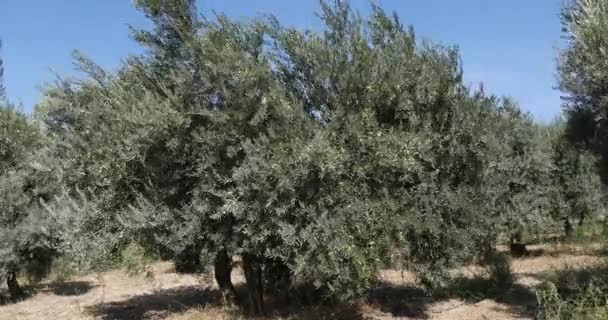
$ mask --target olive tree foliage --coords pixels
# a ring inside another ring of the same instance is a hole
[[[151,31],[133,30],[134,38],[148,50],[143,55],[129,57],[117,72],[106,72],[81,55],[76,55],[77,66],[87,75],[82,81],[66,80],[49,89],[37,112],[50,140],[48,151],[58,169],[60,190],[43,205],[58,230],[58,249],[84,265],[96,265],[134,241],[151,253],[175,261],[177,271],[192,272],[213,265],[216,279],[227,303],[237,297],[230,279],[233,255],[242,256],[251,313],[264,313],[263,296],[267,289],[307,287],[334,301],[353,301],[364,294],[396,251],[429,285],[449,267],[485,258],[500,235],[544,219],[549,155],[540,145],[539,130],[509,99],[497,99],[464,85],[458,49],[417,40],[413,31],[375,5],[369,18],[360,17],[343,0],[332,6],[322,2],[320,15],[327,28],[321,33],[286,28],[272,17],[247,23],[236,23],[220,15],[213,19],[199,18],[193,1],[138,0],[135,5],[155,24]]]
[[[598,158],[596,154],[569,139],[565,129],[568,124],[563,122],[558,122],[552,125],[556,133],[551,141],[553,169],[551,180],[557,187],[556,194],[554,198],[554,218],[563,222],[563,229],[566,237],[570,236],[573,230],[574,220],[578,226],[582,226],[585,221],[598,218],[605,208],[605,190],[598,171]]]
[[[159,101],[141,85],[129,80],[130,74],[108,75],[80,56],[80,66],[89,76],[87,80],[70,82],[66,81],[47,91],[47,97],[40,105],[38,111],[43,117],[53,141],[52,148],[60,169],[66,173],[61,180],[62,191],[52,200],[46,203],[48,213],[62,229],[62,249],[84,268],[88,266],[105,267],[104,261],[109,261],[108,256],[119,254],[118,249],[131,240],[120,233],[118,214],[137,198],[149,183],[145,169],[139,164],[145,160],[145,151],[156,143],[154,136],[166,133],[172,124],[180,120],[166,103]]]
[[[31,280],[39,280],[48,273],[53,258],[57,255],[57,240],[54,236],[54,225],[45,214],[42,203],[51,197],[55,191],[54,177],[61,173],[52,171],[50,158],[44,147],[46,139],[39,123],[21,111],[7,99],[3,84],[3,64],[0,56],[0,245],[0,279],[5,280],[12,300],[22,299],[24,294],[17,281],[17,275],[25,275]]]
[[[23,298],[23,293],[16,280],[17,275],[24,274],[33,280],[39,280],[48,272],[53,258],[56,254],[56,240],[53,235],[53,225],[44,213],[41,203],[50,197],[54,191],[53,178],[54,174],[44,160],[46,155],[42,148],[44,140],[40,133],[39,128],[34,121],[11,105],[7,100],[0,101],[0,193],[1,197],[0,208],[0,278],[6,280],[12,300]]]
[[[0,273],[3,277],[23,271],[35,271],[36,263],[40,263],[40,268],[46,268],[49,264],[44,261],[47,257],[41,257],[49,253],[43,239],[38,240],[37,237],[43,237],[45,227],[43,223],[39,224],[41,211],[38,201],[44,190],[36,185],[36,176],[29,176],[36,173],[36,164],[31,162],[31,156],[38,143],[37,133],[26,117],[11,106],[3,105],[0,109],[0,172],[2,201],[0,201],[0,242],[3,246],[0,250]],[[11,291],[11,295],[19,294]]]
[[[559,88],[564,94],[564,109],[567,116],[567,137],[581,147],[585,147],[597,152],[602,158],[600,167],[603,179],[606,177],[606,155],[607,127],[606,122],[608,109],[607,98],[608,89],[606,82],[608,75],[605,71],[607,67],[606,53],[608,49],[608,2],[600,0],[567,1],[561,13],[564,37],[566,41],[566,46],[560,53],[558,61]]]
[[[244,201],[235,195],[235,172],[249,156],[244,146],[268,140],[277,143],[293,136],[293,131],[312,122],[297,104],[284,97],[272,75],[267,59],[262,53],[259,26],[236,24],[221,18],[216,21],[203,22],[204,32],[185,36],[180,41],[189,58],[177,57],[168,72],[157,72],[155,68],[166,60],[153,49],[151,54],[130,59],[117,74],[108,74],[85,59],[80,58],[80,66],[89,76],[87,80],[77,83],[67,83],[51,91],[46,103],[41,109],[48,115],[47,123],[61,122],[56,131],[58,148],[64,148],[65,170],[75,174],[65,179],[66,192],[47,208],[65,227],[66,238],[80,230],[79,240],[105,238],[98,251],[110,253],[129,241],[137,241],[150,250],[155,250],[179,263],[196,267],[201,253],[213,257],[217,280],[227,299],[235,293],[230,281],[231,255],[243,255],[248,282],[261,284],[260,277],[263,249],[253,243],[254,234],[247,224],[250,213],[239,209],[236,203]],[[250,288],[252,301],[257,301],[262,295],[256,284]],[[76,253],[89,246],[81,241],[76,241]],[[261,312],[261,302],[252,304],[253,312]],[[153,2],[138,4],[151,9]],[[171,19],[181,19],[183,15],[176,15]],[[175,30],[181,36],[184,30]],[[169,19],[168,26],[175,22]]]
[[[501,121],[496,129],[501,139],[499,151],[497,155],[501,160],[494,168],[496,175],[495,179],[500,182],[498,201],[494,204],[500,212],[498,221],[506,223],[508,235],[512,243],[517,242],[522,243],[524,234],[530,235],[544,233],[552,223],[551,208],[551,200],[554,194],[554,186],[550,176],[553,172],[552,160],[551,138],[543,126],[533,123],[531,116],[518,109],[512,101],[499,110]]]
[[[608,50],[608,23],[608,2],[599,0],[566,1],[561,14],[563,30],[566,46],[561,50],[558,61],[558,88],[564,93],[563,106],[566,117],[563,133],[554,143],[555,156],[554,161],[558,169],[556,179],[562,190],[559,204],[556,210],[564,220],[564,228],[567,235],[572,231],[571,219],[577,219],[581,225],[586,217],[594,218],[603,208],[604,191],[597,177],[598,173],[605,185],[607,164],[606,143],[608,141],[606,119],[608,108],[607,102],[608,88],[606,84],[606,50]]]
[[[323,124],[323,130],[331,133],[331,141],[354,160],[344,181],[355,179],[353,184],[362,194],[353,194],[349,202],[358,204],[363,199],[368,205],[359,204],[360,208],[373,208],[370,213],[385,227],[381,234],[392,240],[390,245],[402,247],[408,262],[421,271],[438,271],[480,257],[493,247],[498,233],[511,232],[521,224],[541,220],[545,213],[538,202],[547,200],[541,183],[548,173],[546,168],[547,154],[539,151],[533,123],[511,100],[484,96],[483,91],[473,92],[464,85],[457,49],[424,42],[418,43],[412,30],[404,28],[396,16],[388,16],[378,7],[373,7],[371,18],[366,20],[351,11],[346,1],[334,6],[322,4],[322,17],[327,27],[323,33],[302,32],[281,26],[274,20],[276,70],[284,88],[303,103],[308,111]],[[374,274],[376,265],[369,263],[370,279]]]

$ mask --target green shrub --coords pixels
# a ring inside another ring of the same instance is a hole
[[[561,289],[553,282],[545,282],[537,292],[537,299],[538,305],[537,320],[575,320],[579,319],[600,320],[604,320],[608,319],[608,307],[607,302],[608,294],[604,285],[597,284],[592,281],[576,294],[570,295],[566,293],[560,293]],[[565,277],[570,281],[571,277]]]
[[[61,257],[54,260],[51,266],[51,272],[49,278],[52,282],[59,283],[65,282],[71,278],[79,272],[77,266],[71,261],[65,257]]]
[[[143,247],[135,243],[131,243],[122,250],[121,255],[121,262],[122,266],[130,276],[136,276],[140,275],[147,279],[152,279],[154,275],[150,265],[153,261],[153,259],[147,255]]]
[[[537,291],[537,299],[538,303],[537,320],[554,320],[561,319],[562,310],[564,307],[564,302],[561,298],[558,292],[557,288],[554,284],[550,282],[544,285],[546,286],[542,289]]]
[[[492,254],[488,262],[488,267],[490,275],[490,279],[494,281],[497,289],[501,290],[505,290],[511,287],[514,281],[511,266],[511,258],[508,252],[497,252]]]

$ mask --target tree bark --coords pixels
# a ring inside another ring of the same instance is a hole
[[[254,255],[247,253],[242,254],[243,261],[243,265],[247,286],[247,290],[250,309],[250,313],[255,316],[259,316],[264,314],[263,288],[261,259],[260,259]]]
[[[7,275],[7,285],[11,300],[16,301],[18,301],[23,298],[23,292],[17,280],[17,277],[16,272],[8,272]]]
[[[233,306],[237,304],[237,296],[236,291],[231,281],[232,263],[232,259],[228,254],[225,248],[217,252],[214,263],[214,268],[215,278],[222,296],[223,301],[224,305]]]
[[[520,233],[519,233],[514,236],[512,235],[510,239],[510,252],[513,257],[521,257],[527,255],[528,253],[525,243],[521,243],[521,238],[522,238]]]
[[[565,218],[564,221],[564,230],[566,239],[570,238],[572,234],[573,230],[572,224],[570,222],[568,218]]]

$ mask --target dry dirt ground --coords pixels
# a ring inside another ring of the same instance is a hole
[[[120,270],[74,278],[61,284],[46,284],[41,286],[32,297],[18,303],[0,306],[0,320],[37,320],[42,319],[73,320],[88,319],[121,320],[134,319],[165,320],[223,319],[228,320],[246,318],[217,305],[218,297],[212,279],[208,276],[179,275],[174,273],[170,263],[158,263],[152,267],[155,278],[149,280],[128,276]],[[416,284],[416,277],[410,273],[393,270],[382,271],[383,286],[371,291],[367,303],[358,306],[339,308],[322,307],[291,309],[275,305],[273,310],[279,310],[271,319],[369,319],[378,320],[401,319],[499,319],[533,319],[536,300],[533,287],[541,283],[546,272],[568,268],[574,270],[594,267],[604,262],[604,258],[593,253],[593,248],[560,245],[530,246],[532,254],[528,257],[513,260],[512,268],[516,276],[516,284],[508,291],[496,296],[468,299],[452,297],[430,299]],[[459,270],[466,277],[471,278],[483,270],[474,266]],[[233,281],[237,284],[242,284],[243,278],[239,270],[234,270]]]

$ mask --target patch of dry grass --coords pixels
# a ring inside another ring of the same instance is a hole
[[[28,320],[51,319],[78,320],[92,319],[109,320],[144,319],[153,320],[204,320],[208,319],[229,320],[249,319],[239,311],[226,309],[219,305],[219,298],[211,276],[177,275],[170,263],[156,263],[152,267],[153,278],[131,277],[121,270],[76,277],[60,284],[50,282],[38,287],[35,294],[25,301],[0,307],[0,320]],[[526,292],[525,299],[530,299],[529,294],[537,284],[554,271],[568,268],[572,270],[594,267],[603,264],[605,259],[595,254],[601,249],[599,245],[582,246],[550,244],[530,246],[531,255],[511,262],[516,279],[515,289],[499,297],[471,301],[453,296],[437,300],[429,297],[418,287],[415,275],[407,271],[385,270],[380,275],[383,285],[371,291],[366,303],[354,306],[330,307],[324,306],[304,307],[277,305],[269,298],[269,309],[275,311],[264,319],[282,320],[365,319],[385,320],[396,319],[531,319],[527,306],[514,299]],[[455,271],[466,279],[476,280],[483,270],[475,265]],[[233,275],[233,282],[238,285],[244,282],[243,275],[237,267]]]

